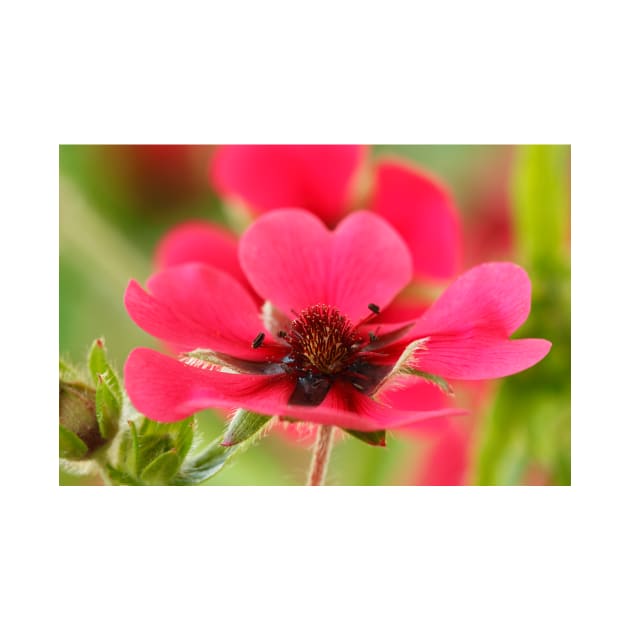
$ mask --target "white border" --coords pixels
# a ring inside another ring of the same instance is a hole
[[[11,59],[4,87],[8,131],[3,246],[5,338],[4,357],[10,385],[4,387],[4,526],[5,628],[61,623],[67,628],[166,627],[204,624],[225,628],[368,627],[485,628],[622,627],[629,617],[617,568],[628,566],[626,497],[628,421],[621,395],[627,388],[627,156],[627,98],[622,91],[628,37],[616,4],[603,1],[595,13],[562,3],[426,3],[348,4],[322,2],[304,10],[289,2],[212,4],[200,3],[137,5],[115,2],[88,9],[84,4],[58,3],[12,9],[5,21],[4,59]],[[58,488],[51,416],[57,398],[49,378],[56,356],[56,247],[57,145],[62,142],[224,142],[228,141],[412,143],[571,143],[573,147],[573,488],[331,488],[306,491],[286,488],[118,489]]]

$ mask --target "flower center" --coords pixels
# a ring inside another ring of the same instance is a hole
[[[304,309],[291,323],[290,328],[286,335],[285,339],[292,349],[290,357],[299,369],[306,371],[314,371],[324,375],[334,375],[344,370],[352,361],[361,345],[361,340],[351,322],[335,308],[327,305],[318,304]]]

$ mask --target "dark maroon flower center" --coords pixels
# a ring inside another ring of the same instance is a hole
[[[364,325],[381,313],[379,307],[371,302],[367,307],[368,315],[355,325],[335,307],[323,304],[317,304],[306,308],[299,313],[295,313],[295,319],[288,323],[286,330],[280,330],[277,335],[287,347],[287,354],[282,358],[261,363],[230,358],[228,363],[234,368],[261,374],[277,375],[283,373],[293,378],[295,386],[288,403],[295,405],[316,406],[322,403],[334,383],[345,383],[369,397],[392,368],[393,360],[385,351],[386,347],[405,335],[414,324],[406,324],[379,336],[379,327],[372,331],[367,331]],[[261,332],[252,340],[251,348],[264,348],[265,334]]]
[[[369,394],[388,371],[386,366],[376,365],[371,362],[375,353],[369,351],[369,347],[377,337],[373,334],[365,335],[359,334],[358,327],[374,317],[379,311],[375,305],[369,305],[370,314],[355,326],[350,320],[335,308],[327,305],[318,304],[302,310],[291,323],[287,331],[281,332],[279,336],[288,344],[290,351],[282,362],[284,371],[296,377],[295,388],[289,400],[289,404],[313,406],[320,405],[335,381],[342,381],[351,385],[361,392]]]
[[[289,358],[299,370],[310,371],[324,375],[332,375],[340,373],[351,364],[357,352],[363,344],[361,338],[350,321],[335,308],[325,305],[320,304],[304,309],[291,323],[290,328],[286,335],[285,340],[291,347],[291,353]]]

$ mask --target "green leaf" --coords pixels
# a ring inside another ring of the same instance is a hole
[[[366,432],[344,429],[345,432],[362,441],[370,445],[375,446],[386,446],[386,431],[382,430],[370,432]]]
[[[247,444],[242,443],[238,445],[229,447],[221,446],[222,439],[220,438],[213,442],[201,453],[185,462],[179,474],[173,481],[173,485],[190,485],[202,483],[218,473],[238,451],[245,449]]]
[[[136,465],[135,470],[140,470],[150,462],[164,452],[174,449],[182,462],[192,446],[195,428],[195,420],[193,416],[178,422],[172,423],[159,423],[144,417],[138,430],[134,424],[132,429],[133,433],[131,437],[135,442]]]
[[[138,430],[138,435],[141,437],[156,436],[164,437],[170,435],[172,428],[172,423],[159,423],[144,416]]]
[[[142,472],[140,479],[149,485],[169,485],[169,481],[176,475],[181,465],[181,461],[176,451],[173,449],[162,454],[151,462]]]
[[[74,433],[63,426],[59,424],[59,457],[67,459],[80,459],[87,453],[88,449],[87,445]]]
[[[164,453],[173,449],[173,444],[169,436],[149,435],[143,435],[141,430],[138,435],[137,466],[137,471],[140,476],[145,468],[150,465],[153,461]]]
[[[177,423],[177,430],[174,442],[174,447],[181,461],[183,461],[190,450],[193,442],[195,426],[194,416],[181,422]]]
[[[234,446],[250,438],[256,434],[271,420],[271,416],[263,415],[243,409],[239,409],[234,416],[230,423],[221,443],[224,446]]]
[[[122,406],[123,396],[119,378],[107,360],[104,339],[96,339],[93,343],[88,356],[88,366],[94,383],[98,384],[99,380],[99,376],[103,378],[120,406]]]
[[[138,437],[136,425],[131,421],[126,422],[128,426],[127,430],[123,431],[121,436],[118,457],[119,465],[129,472],[132,476],[137,477],[139,473],[138,468]]]
[[[104,340],[99,338],[94,341],[90,349],[88,356],[88,367],[94,383],[97,383],[99,374],[103,374],[109,366],[107,361]]]
[[[271,417],[248,411],[243,409],[239,409],[232,420],[224,436],[212,442],[200,453],[195,456],[187,458],[178,475],[173,481],[173,485],[190,485],[202,483],[217,474],[237,453],[245,451],[255,440],[253,438],[258,435],[263,427],[270,421]]]
[[[103,376],[99,374],[97,380],[95,399],[96,416],[101,436],[105,439],[110,439],[115,435],[118,429],[121,410],[121,404],[112,391],[109,385]]]

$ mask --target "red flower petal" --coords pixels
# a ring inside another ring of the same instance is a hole
[[[475,267],[458,278],[419,319],[406,340],[429,337],[426,352],[419,355],[420,369],[448,378],[476,380],[503,377],[526,369],[545,357],[551,346],[550,342],[540,339],[508,340],[509,335],[523,323],[529,314],[531,287],[528,276],[522,268],[512,263],[487,263]]]
[[[355,322],[369,314],[367,306],[372,302],[383,309],[411,278],[411,259],[405,244],[395,231],[383,220],[370,212],[355,212],[342,221],[334,232],[330,232],[319,219],[307,212],[295,210],[281,210],[269,214],[256,221],[241,238],[239,252],[242,267],[255,290],[287,314],[318,303],[334,306]]]
[[[223,373],[218,371],[201,369],[187,365],[150,349],[138,348],[131,352],[125,366],[125,384],[134,407],[151,419],[161,422],[170,422],[182,419],[199,410],[214,407],[227,409],[246,408],[260,413],[359,430],[369,431],[400,426],[439,416],[458,414],[461,410],[443,409],[431,411],[399,411],[380,405],[369,398],[357,393],[349,398],[347,388],[333,388],[321,406],[317,407],[290,406],[286,404],[293,387],[292,380],[283,375],[277,376],[259,376]]]
[[[420,318],[413,332],[421,337],[427,334],[444,333],[457,333],[477,329],[484,329],[506,337],[515,331],[526,320],[530,310],[531,294],[531,284],[526,271],[514,263],[485,263],[472,268],[455,280]]]
[[[197,221],[192,221],[180,224],[168,232],[158,244],[156,252],[156,265],[159,270],[181,264],[198,262],[210,265],[226,272],[233,276],[246,286],[248,284],[238,261],[238,239],[234,234],[209,222]]]
[[[376,189],[372,209],[394,226],[405,240],[412,253],[415,273],[419,276],[430,279],[447,279],[456,272],[460,264],[461,239],[459,215],[446,189],[433,178],[414,167],[406,166],[399,162],[383,161],[378,166],[376,174]]]
[[[364,152],[362,147],[350,145],[233,145],[220,147],[215,151],[210,168],[210,180],[218,191],[225,195],[239,197],[255,210],[260,212],[285,207],[302,207],[316,214],[330,225],[341,217],[348,205],[353,174],[358,168]]]
[[[441,408],[430,410],[403,410],[383,405],[356,391],[352,387],[335,384],[321,405],[314,407],[306,407],[288,406],[284,415],[319,424],[328,424],[361,431],[371,431],[385,429],[392,429],[410,425],[436,418],[453,415],[460,415],[467,412],[460,409]]]
[[[145,348],[136,348],[130,354],[124,367],[125,387],[135,408],[149,418],[159,422],[171,422],[180,420],[202,409],[217,407],[230,410],[245,406],[261,413],[275,414],[276,409],[283,409],[291,392],[291,384],[286,377],[233,374],[193,367],[155,351]]]
[[[207,348],[242,358],[264,361],[269,353],[277,357],[277,345],[267,340],[264,348],[252,349],[251,345],[253,340],[263,328],[257,307],[249,293],[231,276],[210,266],[191,263],[174,267],[153,275],[146,284],[153,295],[148,294],[133,280],[129,283],[125,296],[125,305],[132,319],[148,333],[162,340],[175,344],[183,351],[199,348]]]
[[[449,337],[434,335],[428,343],[426,355],[421,355],[419,362],[420,368],[424,371],[452,379],[475,380],[499,378],[520,372],[536,364],[547,355],[551,347],[551,343],[543,339],[508,340],[474,333],[474,336],[468,339],[460,335]]]

